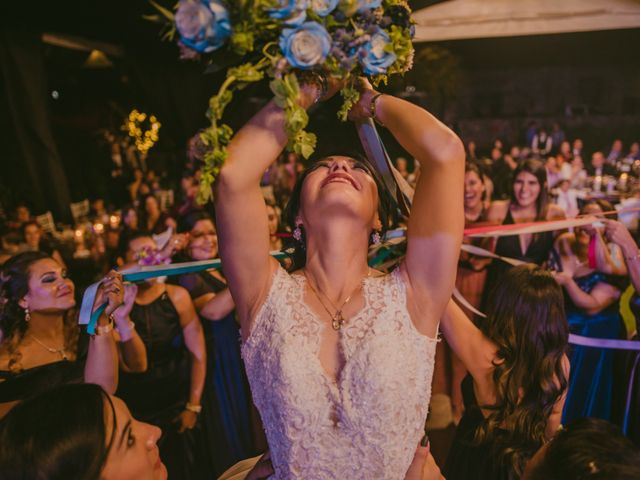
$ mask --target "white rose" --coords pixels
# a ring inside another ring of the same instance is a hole
[[[291,52],[300,62],[310,65],[315,65],[322,62],[324,58],[322,44],[317,36],[305,31],[302,31],[295,35],[291,45]]]
[[[205,29],[213,23],[213,14],[203,3],[186,0],[188,1],[181,1],[175,16],[175,20],[176,26],[182,36],[189,38],[195,38],[204,27]]]

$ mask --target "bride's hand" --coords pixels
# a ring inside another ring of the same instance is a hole
[[[359,86],[360,96],[358,101],[351,109],[349,113],[349,119],[355,122],[363,121],[372,118],[371,105],[374,96],[380,92],[377,92],[366,78],[360,78],[359,81],[360,82]]]
[[[430,452],[430,446],[428,443],[427,446],[418,445],[411,464],[405,476],[405,480],[445,480],[439,468]]]
[[[268,478],[275,473],[272,465],[270,455],[270,451],[267,451],[258,461],[251,470],[248,474],[245,480],[260,480]]]
[[[304,106],[309,106],[315,103],[328,100],[344,87],[346,81],[323,73],[314,72],[307,74],[299,79],[301,95],[301,104]]]

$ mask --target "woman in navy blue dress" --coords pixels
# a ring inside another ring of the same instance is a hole
[[[586,337],[616,339],[624,336],[624,329],[619,310],[619,298],[628,283],[624,261],[611,253],[602,236],[602,232],[592,228],[576,228],[574,233],[564,233],[557,239],[556,244],[561,272],[556,272],[556,280],[565,290],[567,318],[571,333]],[[582,417],[595,417],[609,420],[612,414],[612,394],[614,378],[614,350],[582,346],[572,346],[570,358],[572,372],[563,417],[563,424]],[[585,204],[580,214],[602,214],[603,208],[596,202]]]
[[[208,362],[206,382],[210,388],[204,390],[206,396],[208,391],[213,397],[203,401],[213,403],[215,427],[208,431],[215,431],[215,438],[209,439],[216,454],[216,474],[220,473],[238,461],[256,454],[252,429],[252,406],[251,397],[240,353],[240,339],[239,326],[235,319],[235,307],[224,278],[218,269],[202,272],[185,274],[178,277],[178,283],[188,290],[200,316],[204,331]],[[181,223],[181,230],[188,234],[189,242],[186,252],[190,260],[204,260],[216,258],[218,251],[217,233],[212,219],[205,212],[195,212],[186,216]]]

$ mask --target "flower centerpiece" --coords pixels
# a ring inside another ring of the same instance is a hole
[[[342,82],[341,95],[344,101],[338,113],[340,120],[346,120],[349,110],[358,101],[357,78],[365,75],[376,85],[387,80],[390,75],[402,74],[411,68],[413,56],[411,11],[405,0],[179,0],[173,12],[150,0],[168,24],[167,36],[176,40],[184,58],[204,58],[212,69],[227,68],[226,77],[219,90],[210,100],[207,116],[212,124],[200,134],[206,147],[199,200],[206,201],[212,197],[211,186],[227,156],[226,147],[233,133],[230,127],[222,122],[224,111],[233,98],[233,93],[268,76],[277,103],[285,110],[285,126],[288,137],[287,149],[308,158],[315,150],[316,136],[304,130],[308,123],[307,113],[298,103],[300,87],[296,73],[314,72],[333,77]]]

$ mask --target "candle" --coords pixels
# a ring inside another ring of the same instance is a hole
[[[594,178],[593,189],[595,191],[599,191],[601,190],[602,182],[602,176],[599,175]]]
[[[627,186],[628,176],[628,174],[626,173],[622,173],[619,180],[619,189],[621,190],[625,190]]]

